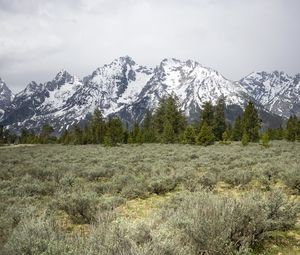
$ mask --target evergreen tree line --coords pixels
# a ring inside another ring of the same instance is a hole
[[[271,140],[282,140],[284,139],[291,142],[298,141],[300,142],[300,119],[297,118],[297,116],[293,115],[294,116],[290,116],[287,122],[286,128],[285,129],[281,127],[280,127],[276,129],[268,129],[267,132],[266,132]]]
[[[124,126],[119,117],[111,117],[106,120],[99,109],[95,110],[90,120],[84,128],[82,128],[76,125],[67,130],[58,138],[52,135],[54,130],[50,125],[45,124],[38,135],[31,131],[23,129],[19,137],[0,126],[0,144],[9,143],[22,143],[26,144],[39,143],[83,144],[101,144],[112,146],[123,143],[127,144],[158,143],[179,143],[205,145],[210,145],[217,141],[228,145],[230,141],[241,141],[244,146],[251,142],[257,142],[261,141],[264,146],[268,145],[269,140],[284,139],[288,141],[300,141],[300,120],[295,116],[291,116],[288,121],[286,128],[269,129],[264,134],[260,133],[261,125],[257,110],[251,100],[247,105],[243,113],[237,117],[233,125],[226,121],[225,114],[225,104],[224,99],[219,99],[215,106],[210,102],[205,102],[198,123],[189,124],[184,114],[180,109],[177,98],[172,96],[162,98],[157,109],[153,112],[147,111],[142,124],[135,123],[131,128]]]

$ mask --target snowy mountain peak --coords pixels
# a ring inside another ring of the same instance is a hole
[[[7,86],[4,80],[0,77],[0,96],[6,97],[11,99],[13,98],[13,94],[12,92]]]
[[[55,77],[53,81],[60,84],[63,84],[67,82],[71,81],[72,77],[73,78],[66,70],[63,69],[59,71]]]
[[[174,58],[166,58],[162,60],[160,64],[161,67],[168,66],[186,66],[190,67],[201,66],[198,62],[191,60],[190,59],[185,61]]]
[[[300,82],[300,73],[298,74],[296,74],[294,79],[295,83],[296,84]]]
[[[244,87],[249,95],[254,98],[257,102],[266,107],[270,111],[281,116],[288,117],[294,110],[292,109],[299,106],[296,106],[300,103],[299,92],[296,85],[297,83],[297,76],[293,78],[286,73],[282,71],[274,71],[270,73],[266,72],[256,72],[252,73],[241,80],[240,79],[240,84]]]
[[[23,92],[22,90],[19,94],[24,92],[29,93],[36,93],[37,91],[41,91],[43,89],[43,85],[42,84],[38,84],[34,81],[31,81],[26,87]]]
[[[9,107],[14,97],[14,96],[12,92],[7,86],[5,82],[0,77],[0,120],[1,120],[3,115],[4,115],[6,108]]]
[[[130,56],[124,56],[114,60],[110,63],[97,68],[92,74],[80,79],[70,74],[65,70],[61,70],[52,80],[42,84],[32,82],[14,98],[10,108],[6,109],[2,118],[4,124],[18,131],[23,127],[37,129],[46,121],[53,126],[60,132],[74,124],[84,124],[88,116],[97,108],[101,109],[104,116],[119,115],[124,122],[132,123],[142,121],[146,110],[154,110],[162,97],[175,94],[179,101],[181,109],[186,115],[190,121],[198,120],[200,111],[204,103],[209,101],[215,104],[219,98],[223,98],[232,111],[231,122],[234,118],[234,114],[241,110],[249,99],[253,100],[256,104],[265,107],[268,111],[285,117],[294,112],[300,113],[300,74],[292,77],[281,71],[267,72],[253,72],[238,82],[230,81],[217,71],[211,68],[203,66],[198,62],[191,60],[181,60],[174,58],[163,59],[155,69],[150,68],[137,64]]]
[[[121,57],[115,60],[115,61],[119,61],[120,63],[127,64],[131,66],[133,66],[137,63],[129,56],[123,56],[125,57]]]

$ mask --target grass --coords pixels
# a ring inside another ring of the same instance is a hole
[[[290,212],[297,212],[299,204],[300,184],[300,143],[289,143],[282,141],[271,143],[271,148],[264,148],[257,144],[251,144],[245,147],[238,143],[227,145],[216,144],[212,146],[205,147],[186,145],[163,145],[159,144],[123,145],[116,147],[104,147],[96,145],[73,146],[53,145],[19,146],[3,146],[0,150],[0,249],[6,254],[95,254],[100,250],[105,254],[220,254],[209,247],[217,245],[198,233],[205,230],[211,233],[215,228],[214,224],[219,224],[220,229],[224,223],[211,218],[212,224],[207,223],[212,215],[206,214],[206,210],[222,215],[236,206],[236,213],[250,218],[263,208],[268,208],[272,211],[272,216],[268,217],[266,209],[260,212],[267,215],[252,224],[265,225],[255,240],[250,240],[247,233],[241,237],[244,241],[238,245],[229,240],[236,238],[224,235],[220,237],[228,249],[224,254],[234,254],[239,250],[240,254],[299,254],[300,231],[299,222],[294,224],[293,214],[283,213],[288,207]],[[196,215],[207,215],[207,221],[202,221]],[[282,202],[273,195],[282,192]],[[185,234],[184,229],[189,229],[196,235]],[[253,195],[258,197],[257,203],[252,199]],[[194,222],[194,226],[180,219]],[[245,225],[252,232],[252,226]],[[174,214],[178,217],[165,217]],[[207,251],[200,250],[205,246]],[[211,201],[204,198],[210,197]]]

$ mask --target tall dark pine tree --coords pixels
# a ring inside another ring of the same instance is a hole
[[[164,129],[162,137],[162,141],[165,143],[174,143],[176,138],[175,134],[174,129],[171,123],[167,120],[164,124]]]
[[[155,131],[157,137],[160,137],[163,132],[164,128],[165,115],[166,109],[167,99],[168,98],[164,97],[160,99],[159,104],[155,111],[153,115],[153,123]]]
[[[72,143],[71,142],[72,138],[68,130],[65,130],[64,132],[59,139],[59,143],[65,144],[64,145]]]
[[[287,123],[286,140],[288,141],[292,141],[292,142],[296,140],[298,131],[298,121],[296,116],[294,114],[292,117],[291,115]]]
[[[186,119],[179,108],[178,99],[174,96],[169,96],[171,97],[167,98],[166,104],[165,121],[166,122],[167,121],[171,124],[174,130],[175,135],[178,136],[183,132],[186,126]],[[165,127],[165,122],[164,124]]]
[[[0,144],[4,144],[4,129],[3,125],[0,125]]]
[[[232,140],[235,141],[241,141],[243,134],[243,129],[242,120],[241,116],[238,116],[235,121],[234,124],[232,131]]]
[[[174,133],[174,142],[178,140],[180,135],[184,131],[186,124],[186,119],[180,110],[178,105],[177,98],[172,96],[166,98],[162,98],[158,107],[153,116],[154,127],[156,135],[161,142],[166,142],[165,137],[167,133],[169,137],[170,133]],[[171,141],[167,138],[168,142]]]
[[[105,134],[105,122],[103,116],[101,112],[98,108],[96,108],[93,114],[92,119],[90,123],[90,128],[91,142],[95,144],[103,143]]]
[[[152,143],[156,141],[154,126],[152,114],[150,111],[146,111],[146,112],[142,126],[144,137],[144,142],[147,143]]]
[[[53,127],[47,123],[43,125],[42,128],[40,136],[41,143],[49,143],[50,141],[50,136],[54,131]]]
[[[123,141],[123,133],[124,133],[122,124],[121,120],[117,117],[112,117],[114,118],[110,118],[107,124],[105,138],[104,136],[104,141],[105,145],[114,146],[115,146],[119,143],[122,143]]]
[[[185,130],[183,135],[183,139],[182,142],[188,144],[195,144],[196,142],[196,135],[195,128],[193,126],[189,125]]]
[[[138,141],[138,136],[140,136],[140,131],[141,133],[139,125],[137,122],[135,122],[133,128],[131,132],[132,142],[133,143],[137,143]],[[139,138],[140,140],[140,137]]]
[[[200,129],[203,124],[206,123],[208,126],[213,127],[214,123],[214,108],[211,102],[205,102],[203,106],[203,109],[201,113],[200,124]]]
[[[214,143],[215,139],[212,129],[205,121],[202,125],[201,129],[197,137],[197,143],[198,145],[202,145],[206,146],[211,145]]]
[[[78,145],[83,144],[83,132],[79,126],[77,125],[76,124],[73,128],[72,137],[72,143],[76,145]]]
[[[254,106],[253,102],[249,101],[249,102],[245,109],[242,119],[242,123],[244,132],[248,135],[250,143],[251,142],[258,142],[259,140],[259,133],[261,126],[261,121],[259,118],[258,113]]]
[[[300,119],[298,120],[297,131],[297,141],[299,141],[300,143]]]
[[[217,140],[221,141],[223,133],[225,132],[227,127],[225,117],[225,103],[224,99],[219,99],[216,106],[214,108],[214,112],[213,127],[212,125],[214,135],[216,139]]]

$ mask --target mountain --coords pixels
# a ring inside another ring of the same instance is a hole
[[[12,100],[13,100],[14,96],[12,92],[7,86],[5,82],[0,78],[0,122],[6,110],[11,104]]]
[[[199,118],[199,112],[204,102],[209,101],[215,103],[221,97],[225,98],[226,104],[229,105],[235,105],[243,107],[245,100],[245,95],[246,91],[240,84],[228,80],[215,70],[205,67],[194,61],[182,61],[175,59],[164,59],[156,69],[155,67],[152,77],[145,85],[138,97],[138,100],[120,110],[120,115],[129,122],[137,121],[141,121],[146,110],[152,110],[156,108],[161,98],[164,96],[173,94],[177,96],[181,104],[181,109],[191,121],[195,120]]]
[[[144,86],[150,78],[153,72],[152,69],[137,65],[130,57],[123,57],[114,60],[111,64],[98,68],[90,75],[81,80],[74,76],[70,75],[67,71],[63,70],[57,74],[53,80],[40,85],[33,81],[22,91],[16,95],[9,110],[5,114],[3,123],[12,129],[18,131],[24,127],[37,130],[45,123],[50,123],[59,133],[73,124],[84,124],[86,120],[96,107],[100,108],[105,116],[116,113],[123,107],[131,104],[137,100]]]
[[[174,59],[165,59],[154,69],[139,65],[132,59],[127,56],[116,59],[111,63],[98,68],[90,75],[80,79],[64,70],[60,71],[51,81],[41,84],[32,81],[24,90],[12,97],[3,114],[2,123],[17,132],[24,128],[39,130],[43,124],[49,123],[60,133],[74,124],[83,125],[90,117],[95,108],[100,108],[105,116],[118,115],[125,122],[132,124],[143,120],[146,110],[155,110],[161,98],[167,95],[176,95],[180,101],[180,106],[190,121],[198,120],[203,103],[207,101],[214,103],[221,97],[225,99],[227,105],[226,116],[229,121],[233,121],[237,115],[241,113],[248,100],[253,100],[259,109],[260,116],[267,126],[277,126],[281,124],[281,116],[287,117],[290,112],[297,109],[299,100],[299,87],[300,75],[293,78],[283,73],[275,72],[271,74],[263,73],[253,73],[238,82],[234,82],[227,79],[218,72],[191,60],[185,61]],[[282,99],[284,103],[280,103]]]
[[[12,129],[18,131],[22,128],[37,129],[42,125],[46,123],[51,123],[59,132],[60,125],[71,124],[63,118],[70,120],[67,110],[69,98],[73,96],[83,84],[79,79],[70,75],[67,71],[63,70],[57,74],[53,80],[42,84],[38,84],[33,81],[27,85],[25,89],[19,93],[15,95],[10,108],[5,113],[3,119],[4,125],[10,125]],[[72,119],[77,116],[72,115]],[[71,122],[75,123],[74,118]]]
[[[247,93],[268,110],[273,113],[287,118],[288,117],[293,114],[300,116],[300,73],[294,77],[290,77],[287,73],[275,71],[271,73],[263,72],[256,72],[252,73],[241,80],[240,79],[240,83],[247,91]]]

